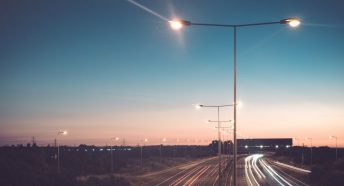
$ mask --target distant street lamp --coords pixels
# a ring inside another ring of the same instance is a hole
[[[220,130],[225,131],[229,133],[229,135],[231,131],[229,131],[233,129],[233,127],[231,126],[226,127],[220,126],[214,128],[217,128],[218,130],[222,129]],[[223,153],[221,152],[222,150],[224,154],[226,154],[225,152],[225,148],[223,142],[222,144],[223,139],[225,143],[225,137],[221,138],[219,138],[218,141],[220,141],[222,145],[222,149],[220,149],[221,151],[220,150],[221,154]],[[226,120],[224,121],[220,121],[220,123],[224,123],[227,122],[232,124],[232,120]],[[218,121],[215,121],[210,120],[206,121],[209,123],[213,122],[216,123],[214,122],[218,123]],[[228,159],[230,158],[229,149],[229,144],[228,147]],[[228,162],[229,164],[229,161]]]
[[[204,107],[213,108],[217,108],[218,117],[217,121],[214,121],[218,123],[218,150],[219,170],[218,175],[219,173],[219,180],[218,182],[220,186],[221,182],[221,146],[222,142],[221,141],[220,124],[221,123],[220,118],[220,108],[227,107],[231,107],[235,105],[206,105],[198,104],[200,105],[195,105],[196,109]],[[209,122],[213,122],[211,121],[209,120]]]
[[[230,161],[230,151],[231,153],[230,148],[230,142],[229,144],[230,139],[230,135],[232,131],[233,127],[232,126],[223,128],[221,129],[228,134],[227,142],[227,146],[228,158],[228,164]],[[232,123],[231,119],[230,122]]]
[[[338,151],[337,140],[337,136],[329,136],[330,139],[333,139],[334,137],[336,144],[336,149],[335,153],[336,151],[336,157],[335,155],[337,161],[338,155]]]
[[[58,142],[58,136],[61,135],[67,135],[68,132],[65,130],[64,131],[60,130],[57,134],[55,140],[57,144],[57,172],[60,173],[60,144]]]
[[[140,152],[141,156],[141,169],[143,166],[143,146],[145,146],[145,145],[148,141],[148,140],[146,137],[143,142],[143,145],[141,145],[141,154]]]
[[[162,140],[162,144],[160,144],[160,161],[162,161],[162,147],[164,143],[165,143],[167,139],[164,137]]]
[[[298,143],[300,139],[298,138],[293,138],[296,142],[296,146],[300,146],[300,144]],[[293,146],[294,146],[294,145],[293,144]]]
[[[310,155],[311,159],[310,162],[311,160],[311,165],[313,165],[313,152],[312,148],[313,150],[312,142],[312,138],[306,137],[305,139],[310,141],[311,147],[310,146],[311,157]]]
[[[113,146],[110,141],[111,149],[110,147],[110,151],[111,161],[110,159],[111,167],[111,172],[113,172]],[[113,140],[115,140],[115,142],[119,141],[120,138],[118,137],[113,138],[109,139],[112,141]]]
[[[234,101],[234,112],[233,116],[234,122],[233,136],[234,150],[233,177],[233,185],[237,186],[237,136],[236,132],[237,128],[236,129],[237,121],[236,115],[237,111],[237,92],[236,88],[237,82],[236,71],[237,73],[236,54],[236,36],[237,28],[247,27],[258,26],[266,25],[279,24],[287,24],[291,27],[297,27],[300,25],[301,21],[297,18],[286,18],[288,19],[283,19],[279,21],[271,22],[254,23],[246,24],[228,24],[196,23],[184,20],[173,20],[169,21],[169,23],[172,29],[176,30],[180,30],[181,29],[185,26],[201,26],[220,27],[224,27],[233,28],[234,32],[234,95],[233,93]]]

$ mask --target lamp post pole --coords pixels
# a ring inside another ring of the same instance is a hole
[[[166,140],[165,136],[162,140],[162,144],[160,144],[160,160],[162,163],[162,150],[163,146],[166,141]]]
[[[58,140],[58,136],[62,134],[62,135],[66,135],[67,133],[67,131],[63,131],[59,130],[57,134],[55,140],[57,143],[57,172],[60,173],[60,143],[59,145],[57,138]]]
[[[111,148],[110,146],[110,154],[111,158],[110,156],[111,160],[110,158],[111,170],[112,173],[114,169],[113,166],[113,145],[110,141]],[[120,139],[117,137],[109,139],[112,140],[118,141]]]
[[[310,163],[312,167],[313,163],[313,149],[312,151],[313,147],[312,142],[312,138],[308,138],[310,137],[306,138],[306,140],[310,140],[310,146],[311,144],[310,149],[310,154],[311,152],[310,157]]]
[[[201,26],[222,27],[226,27],[233,28],[234,34],[234,88],[234,98],[233,96],[234,101],[233,118],[234,119],[233,124],[233,138],[234,148],[233,152],[234,156],[233,171],[233,185],[236,186],[237,184],[237,131],[237,115],[236,117],[237,111],[237,78],[236,73],[237,75],[236,52],[236,46],[237,28],[242,27],[260,26],[264,25],[281,24],[287,24],[292,27],[297,27],[301,23],[299,19],[295,18],[289,18],[278,21],[272,22],[253,23],[247,24],[223,24],[201,23],[196,23],[184,20],[173,20],[169,21],[170,25],[172,29],[179,30],[185,26]]]
[[[142,145],[141,146],[141,154],[140,152],[141,156],[141,159],[140,157],[141,161],[140,160],[141,163],[141,169],[143,166],[143,147],[144,144],[145,146],[145,143],[149,141],[147,140],[149,139],[145,138],[143,144],[143,145]]]
[[[336,147],[335,154],[335,160],[339,159],[338,158],[338,151],[337,140],[337,136],[329,136],[330,139],[334,138],[335,140]]]

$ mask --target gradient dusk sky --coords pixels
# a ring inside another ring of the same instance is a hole
[[[63,144],[87,144],[106,145],[114,135],[125,139],[127,144],[137,145],[146,137],[151,144],[157,144],[166,136],[168,144],[181,143],[204,144],[217,137],[214,125],[203,122],[209,119],[216,120],[216,109],[195,110],[191,104],[198,103],[215,105],[233,103],[233,30],[228,28],[187,27],[177,32],[171,29],[167,22],[124,0],[51,0],[47,1],[41,0],[26,1],[0,0],[0,145],[26,143],[34,135],[39,144],[52,143],[58,130],[65,129],[70,133],[60,138]],[[233,24],[275,21],[290,17],[299,17],[303,21],[299,28],[291,28],[286,25],[278,25],[244,28],[238,29],[238,99],[244,103],[238,112],[238,127],[239,137],[252,138],[285,137],[298,138],[297,143],[309,144],[303,138],[311,137],[315,145],[334,145],[334,141],[328,139],[329,134],[338,136],[340,146],[344,146],[344,6],[343,0],[319,0],[287,1],[265,0],[261,1],[199,0],[138,0],[137,2],[168,18],[182,18],[196,22]],[[232,109],[224,109],[220,115],[222,120],[232,119]]]

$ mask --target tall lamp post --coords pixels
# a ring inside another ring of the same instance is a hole
[[[334,160],[337,160],[338,156],[338,151],[337,140],[337,136],[329,136],[330,139],[334,139],[333,138],[335,139],[336,147],[335,154],[336,154],[335,158],[337,158]]]
[[[110,153],[111,159],[110,161],[111,165],[111,172],[113,172],[113,144],[111,143]],[[109,139],[112,141],[113,140],[115,140],[115,142],[119,141],[120,138],[118,137],[113,138]]]
[[[301,21],[299,19],[295,18],[288,18],[279,21],[271,22],[254,23],[246,24],[223,24],[201,23],[196,23],[184,20],[173,20],[169,21],[169,23],[172,29],[176,30],[180,30],[181,29],[185,26],[199,26],[220,27],[228,27],[233,29],[234,33],[234,95],[234,110],[233,108],[234,115],[233,117],[234,121],[233,125],[234,125],[233,131],[234,153],[234,162],[233,167],[234,165],[233,172],[233,184],[236,186],[237,184],[237,143],[236,138],[237,138],[236,134],[237,116],[236,117],[237,109],[237,92],[236,87],[237,83],[236,72],[237,65],[236,64],[236,38],[237,28],[246,27],[259,26],[277,24],[287,24],[292,27],[296,27],[300,25]]]
[[[60,173],[60,147],[59,149],[60,145],[57,140],[59,135],[67,135],[68,132],[64,130],[65,131],[59,130],[57,134],[55,140],[57,143],[57,172]]]
[[[218,123],[218,152],[219,168],[219,174],[218,172],[219,180],[219,186],[221,182],[221,140],[220,125],[221,121],[220,120],[220,108],[226,107],[230,107],[234,105],[205,105],[199,104],[201,105],[195,105],[196,109],[199,109],[203,107],[210,108],[217,108],[217,117],[218,115],[217,121],[214,121]],[[211,121],[209,120],[209,122],[213,122]]]

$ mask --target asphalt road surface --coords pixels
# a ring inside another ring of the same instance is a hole
[[[196,185],[202,185],[207,186],[218,185],[219,177],[219,164],[218,157],[212,157],[210,158],[204,159],[190,163],[185,164],[158,172],[147,174],[140,176],[145,181],[140,184],[143,185],[154,185],[158,186],[169,185],[174,186],[189,185],[187,186]],[[226,171],[226,165],[228,165],[228,157],[223,156],[222,159],[221,169],[224,175],[221,177],[223,184],[228,178]]]
[[[239,161],[238,182],[238,186],[265,186],[269,185],[274,186],[308,186],[307,179],[308,175],[310,171],[303,169],[290,165],[275,161],[267,157],[262,154],[253,154],[255,155],[250,155],[244,158]]]
[[[307,179],[310,171],[290,165],[275,161],[262,154],[254,154],[252,155],[242,155],[238,156],[238,173],[237,186],[308,186]],[[159,186],[181,186],[187,185],[208,186],[219,185],[219,171],[218,156],[204,159],[169,168],[162,171],[150,173],[139,176],[141,181],[137,184],[148,186],[154,185]],[[233,186],[232,179],[232,161],[228,161],[228,156],[223,156],[222,158],[220,184],[222,186]]]

